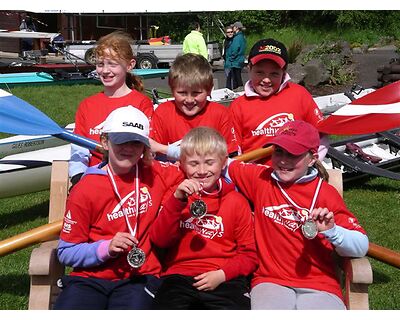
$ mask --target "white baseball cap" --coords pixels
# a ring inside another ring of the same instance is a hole
[[[149,137],[149,120],[143,112],[130,105],[125,107],[121,107],[111,112],[106,119],[103,126],[103,132],[108,133],[108,137],[111,142],[115,144],[122,144],[131,141],[138,141],[150,148]]]

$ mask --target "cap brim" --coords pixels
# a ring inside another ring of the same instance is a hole
[[[259,54],[250,59],[251,64],[254,65],[260,61],[263,60],[271,60],[278,64],[280,68],[284,68],[286,64],[285,60],[277,55],[273,54]]]
[[[302,145],[295,141],[289,140],[288,141],[287,137],[281,138],[281,136],[277,136],[268,144],[278,146],[284,149],[291,154],[297,156],[301,155],[309,151],[311,150],[307,147]]]
[[[108,133],[108,138],[112,143],[117,144],[121,144],[133,141],[137,141],[143,143],[145,146],[150,147],[149,139],[148,138],[138,134],[129,132],[111,132],[113,133]]]

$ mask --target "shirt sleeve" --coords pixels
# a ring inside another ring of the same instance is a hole
[[[73,144],[71,144],[71,154],[69,162],[69,177],[72,177],[80,173],[84,173],[88,167],[89,164],[90,152],[89,150],[83,147]]]
[[[179,223],[182,211],[186,206],[188,202],[184,202],[177,199],[172,195],[169,199],[161,209],[158,216],[152,226],[150,232],[150,239],[157,247],[162,248],[166,248],[170,247],[176,243],[181,238],[181,234],[179,226]]]

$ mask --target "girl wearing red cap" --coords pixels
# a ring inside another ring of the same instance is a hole
[[[129,35],[120,31],[116,31],[99,39],[96,45],[95,51],[96,61],[96,71],[103,85],[103,92],[98,93],[83,100],[79,106],[75,118],[75,133],[95,140],[100,141],[100,134],[102,129],[103,123],[110,112],[120,107],[131,105],[142,111],[150,119],[153,113],[153,106],[151,101],[147,96],[142,93],[143,89],[143,85],[139,77],[135,76],[131,72],[135,65],[135,60],[131,45],[133,41]],[[72,184],[76,184],[89,165],[92,166],[101,162],[102,155],[97,152],[90,152],[86,149],[72,144],[71,157],[69,164],[69,174]]]
[[[318,157],[317,150],[319,146],[319,132],[310,124],[303,121],[291,121],[282,126],[270,142],[275,148],[272,158],[272,167],[269,167],[229,160],[228,176],[254,205],[255,227],[255,234],[259,260],[259,267],[256,271],[252,280],[251,301],[252,309],[345,309],[339,281],[336,277],[334,260],[332,256],[334,252],[342,256],[360,257],[365,255],[368,249],[368,238],[356,218],[347,208],[342,198],[335,188],[321,178],[321,173],[316,167]]]
[[[299,120],[304,120],[316,126],[319,121],[323,120],[322,114],[309,92],[302,86],[290,81],[290,77],[287,72],[288,58],[287,50],[283,43],[272,39],[262,39],[254,44],[249,53],[249,80],[245,85],[245,94],[234,100],[230,106],[237,142],[243,154],[262,147],[269,143],[281,126],[288,121]],[[321,147],[320,158],[325,156],[327,149]],[[271,164],[268,158],[258,162]],[[324,141],[324,145],[328,143]]]

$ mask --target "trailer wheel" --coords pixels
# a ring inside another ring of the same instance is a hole
[[[92,64],[95,65],[95,53],[94,48],[91,48],[89,49],[85,52],[84,59],[88,64]]]
[[[141,54],[137,56],[137,67],[140,69],[156,69],[157,67],[157,59],[154,55],[150,54]]]

